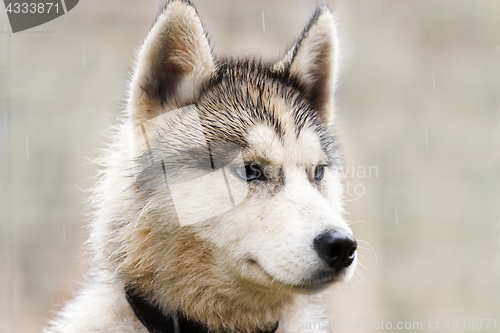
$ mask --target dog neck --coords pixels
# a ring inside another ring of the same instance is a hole
[[[131,288],[126,286],[125,291],[127,300],[137,317],[150,333],[209,333],[210,331],[200,323],[189,319],[181,313],[176,313],[165,315],[158,306],[152,304],[142,297]],[[279,325],[278,321],[272,330],[265,331],[260,329],[256,329],[255,333],[275,333]]]

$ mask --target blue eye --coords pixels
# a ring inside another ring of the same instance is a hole
[[[320,165],[316,167],[314,173],[314,179],[317,181],[319,181],[323,179],[324,173],[324,166],[322,165]]]
[[[241,178],[249,182],[253,180],[266,180],[266,178],[260,166],[256,165],[258,164],[248,164],[243,167],[237,168],[236,171],[237,175]]]

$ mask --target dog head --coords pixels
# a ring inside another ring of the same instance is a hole
[[[139,52],[136,69],[131,83],[128,107],[128,125],[135,183],[128,190],[135,194],[130,206],[135,208],[121,236],[119,267],[129,281],[146,286],[147,292],[165,297],[165,302],[181,308],[191,307],[205,299],[213,303],[200,308],[200,313],[206,311],[222,293],[227,301],[238,296],[238,290],[247,297],[245,305],[269,302],[269,295],[284,295],[315,292],[334,282],[350,278],[356,264],[356,242],[343,216],[341,174],[341,163],[334,134],[334,103],[333,96],[338,68],[338,46],[333,15],[327,7],[320,6],[296,43],[282,60],[270,64],[247,60],[219,60],[214,57],[208,39],[194,7],[188,1],[171,1],[159,16]]]

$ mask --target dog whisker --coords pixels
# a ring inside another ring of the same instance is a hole
[[[348,223],[349,226],[359,223],[367,224],[366,223],[366,222],[361,220],[360,221],[356,221]]]
[[[375,256],[376,263],[378,264],[378,258],[376,252],[372,246],[367,242],[359,239],[356,240],[359,242],[361,242],[369,246],[370,248],[373,252]]]

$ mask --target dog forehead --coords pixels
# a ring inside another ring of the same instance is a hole
[[[249,160],[259,160],[264,159],[276,165],[292,164],[311,165],[331,162],[333,141],[327,128],[308,98],[304,95],[303,88],[285,73],[275,71],[263,63],[245,62],[230,62],[222,64],[217,73],[206,86],[197,103],[204,126],[205,134],[210,141],[228,141],[239,145],[245,152],[245,158]]]
[[[282,166],[287,165],[315,165],[326,160],[326,155],[321,146],[320,139],[315,131],[311,128],[306,127],[302,128],[300,132],[285,129],[284,133],[278,133],[277,129],[265,124],[259,124],[249,131],[247,139],[249,154],[256,158],[262,158],[269,161],[273,164]]]

